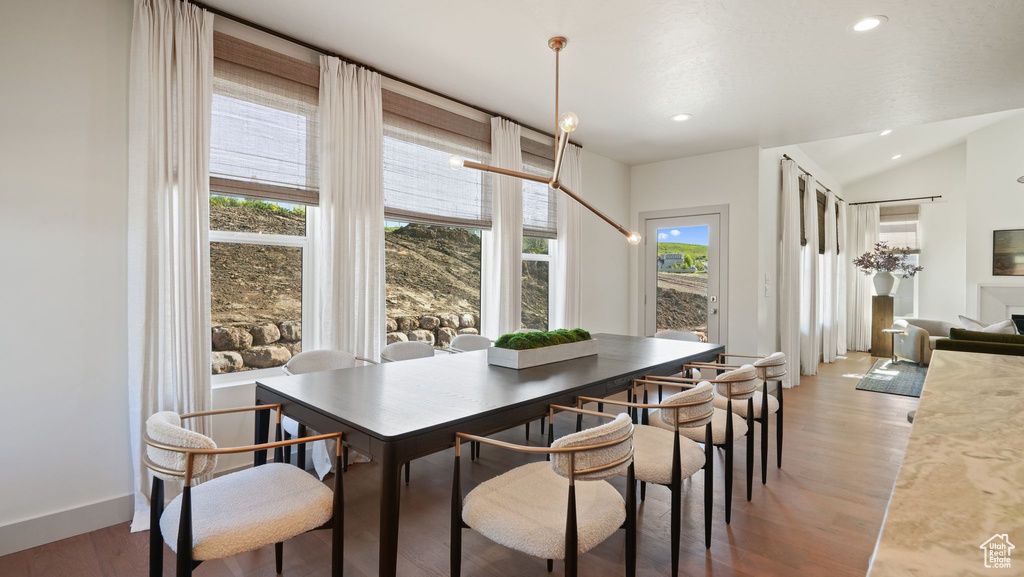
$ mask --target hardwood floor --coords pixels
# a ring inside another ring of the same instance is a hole
[[[916,409],[919,399],[855,390],[860,375],[871,367],[872,358],[858,352],[832,365],[821,365],[817,377],[802,377],[802,386],[785,392],[785,439],[783,469],[775,467],[774,417],[771,421],[768,484],[761,486],[759,459],[755,459],[753,501],[745,501],[745,443],[737,442],[733,518],[729,527],[724,522],[721,452],[717,453],[713,543],[709,552],[703,546],[703,483],[700,476],[684,483],[684,511],[680,574],[727,576],[864,576],[909,436],[906,412]],[[399,575],[412,577],[448,575],[448,528],[452,451],[413,461],[412,484],[402,488]],[[0,576],[134,576],[147,574],[147,533],[130,534],[126,523],[0,558]],[[378,470],[373,463],[351,466],[345,477],[346,510],[345,575],[368,577],[375,575],[376,557]],[[641,504],[638,521],[638,576],[669,574],[669,491],[660,487],[648,487],[646,503]],[[466,530],[464,537],[463,576],[547,575],[545,561],[520,554]],[[291,577],[325,577],[329,575],[329,532],[320,531],[301,536],[285,543],[284,575]],[[194,572],[197,577],[274,575],[273,548],[269,547],[229,559],[205,563]],[[624,538],[621,532],[580,558],[580,575],[624,575]],[[463,490],[529,460],[485,445],[480,461],[463,463]],[[575,426],[569,416],[558,420],[556,434],[567,434]],[[522,427],[495,437],[522,443]],[[173,575],[173,554],[165,547],[165,575]],[[532,443],[543,442],[534,423]]]

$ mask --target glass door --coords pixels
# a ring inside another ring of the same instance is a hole
[[[706,342],[722,342],[720,320],[724,294],[720,266],[720,213],[693,216],[646,219],[644,327],[647,336],[663,330],[695,331]]]

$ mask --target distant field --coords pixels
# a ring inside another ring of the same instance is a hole
[[[670,253],[675,253],[688,254],[695,258],[703,256],[707,258],[707,246],[693,244],[662,242],[658,242],[658,256]]]

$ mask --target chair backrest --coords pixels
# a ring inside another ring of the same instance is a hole
[[[629,455],[632,449],[632,437],[633,423],[627,414],[621,413],[611,422],[562,437],[552,443],[552,448],[583,447],[619,441],[611,445],[590,450],[581,450],[572,457],[567,453],[552,453],[551,467],[558,474],[566,478],[570,478],[570,461],[576,471],[608,466],[608,468],[588,473],[574,473],[575,480],[582,481],[600,480],[626,473],[632,459],[623,459]],[[617,465],[612,465],[620,460],[624,460]]]
[[[676,340],[690,342],[702,342],[701,338],[696,333],[689,331],[668,330],[665,330],[654,333],[653,338]]]
[[[218,447],[210,437],[181,427],[180,415],[171,411],[162,411],[154,414],[146,420],[146,435],[155,442],[175,447],[197,449],[215,449]],[[178,475],[168,475],[151,468],[156,476],[167,481],[183,478],[186,467],[186,454],[148,446],[146,452],[149,461],[156,466],[178,472]],[[214,471],[217,463],[216,455],[196,455],[193,459],[192,479]]]
[[[294,375],[340,369],[354,368],[356,359],[355,355],[342,351],[326,349],[301,352],[290,359],[282,368],[289,374]]]
[[[523,328],[516,330],[515,333],[524,333],[541,332],[543,332],[537,329],[524,328]]]
[[[714,410],[713,404],[714,390],[709,382],[705,381],[700,383],[695,387],[670,396],[661,402],[662,408],[659,413],[662,420],[671,425],[675,425],[676,418],[678,418],[680,428],[691,428],[703,426],[711,422]],[[682,405],[677,409],[665,409],[666,405]]]
[[[760,380],[768,380],[780,378],[786,374],[786,357],[784,353],[780,352],[776,352],[754,362],[753,365]]]
[[[757,371],[753,365],[746,364],[738,368],[722,373],[713,379],[717,391],[719,395],[729,397],[731,391],[731,398],[734,400],[745,400],[753,396],[757,389],[760,380]]]
[[[479,335],[465,334],[461,334],[452,339],[449,345],[450,349],[456,352],[464,352],[487,349],[491,346],[491,342],[489,338]]]
[[[434,356],[434,349],[429,343],[414,341],[398,342],[386,346],[381,353],[381,358],[382,362],[392,362],[409,360]]]

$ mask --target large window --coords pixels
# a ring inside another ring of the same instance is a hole
[[[920,254],[920,248],[918,236],[919,205],[905,205],[903,206],[884,206],[880,207],[879,240],[888,242],[889,246],[895,248],[909,248],[910,254],[907,261],[915,266],[919,264]],[[894,317],[917,317],[917,307],[918,275],[908,278],[902,278],[898,276],[894,294]]]
[[[316,68],[215,32],[213,97],[211,110],[210,217],[211,328],[213,339],[212,372],[216,374],[280,367],[302,349],[303,302],[310,275],[307,221],[318,200],[318,97]]]

